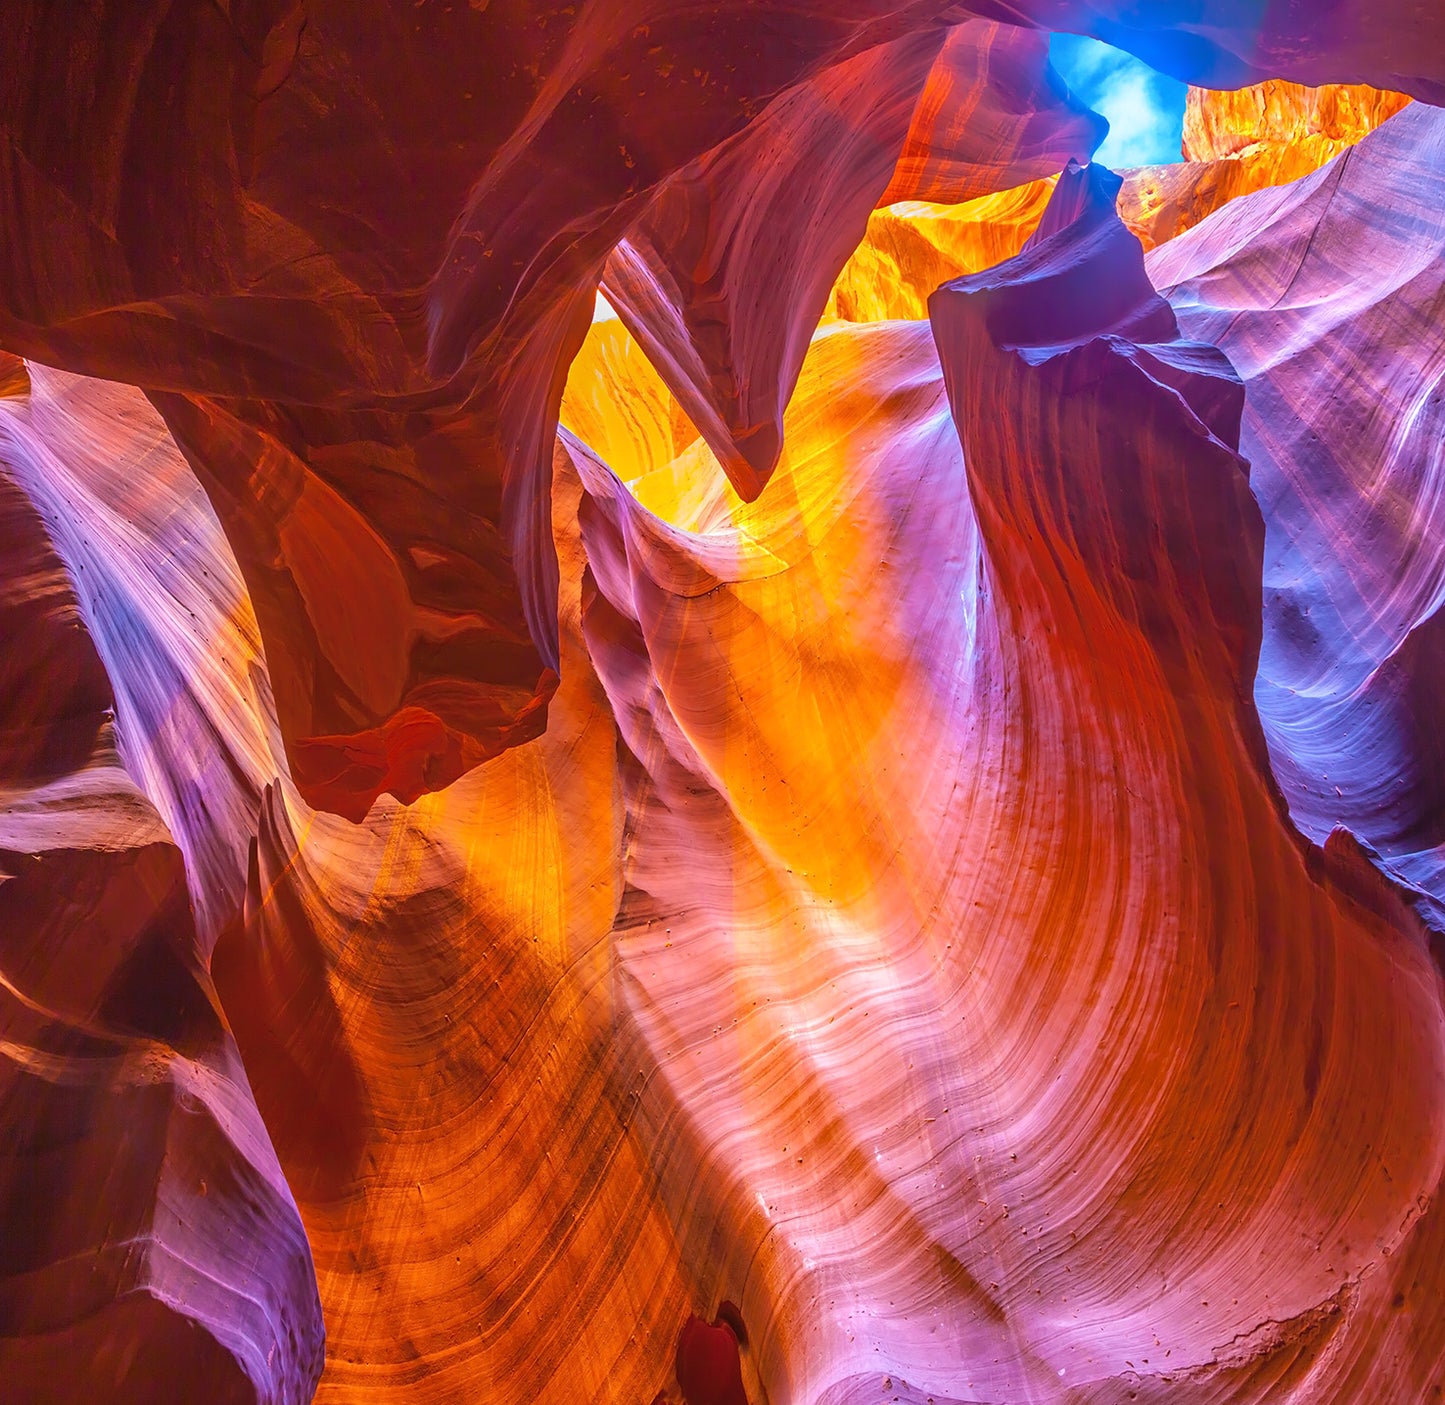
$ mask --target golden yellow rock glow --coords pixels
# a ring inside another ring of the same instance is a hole
[[[1252,191],[1292,181],[1317,169],[1402,108],[1408,97],[1355,84],[1311,89],[1283,81],[1272,81],[1234,92],[1189,88],[1183,162],[1126,171],[1118,209],[1125,223],[1149,249],[1185,231],[1227,202]],[[870,218],[867,235],[837,279],[825,316],[852,322],[924,318],[928,295],[943,281],[986,268],[1016,253],[1037,224],[1055,183],[1051,177],[957,205],[903,202],[881,208]]]

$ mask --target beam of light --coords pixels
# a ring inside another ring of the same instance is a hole
[[[1093,159],[1116,169],[1180,161],[1186,85],[1156,72],[1137,58],[1094,39],[1062,33],[1051,36],[1050,59],[1075,94],[1109,121],[1110,132]]]

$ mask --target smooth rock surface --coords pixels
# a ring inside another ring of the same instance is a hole
[[[0,1398],[437,1405],[526,1399],[680,1405],[1429,1403],[1445,1392],[1445,986],[1441,973],[1438,493],[1445,13],[1405,1],[1292,6],[897,0],[133,4],[16,0],[0,88]],[[1195,82],[1269,84],[1192,106],[1190,163],[1157,202],[1077,163],[1098,133],[1043,62],[1047,27],[1094,31]],[[880,199],[995,192],[957,207]]]
[[[1238,4],[1211,21],[1170,0],[1143,9],[1116,1],[832,0],[827,5],[721,0],[704,14],[682,0],[391,6],[269,0],[243,7],[15,0],[0,111],[0,344],[13,353],[146,388],[197,471],[229,536],[263,631],[288,764],[310,802],[355,820],[384,792],[411,801],[541,732],[557,678],[557,569],[549,529],[550,447],[567,366],[581,343],[600,268],[668,179],[751,129],[833,68],[974,18],[1094,32],[1181,78],[1229,86],[1271,78],[1366,82],[1432,100],[1445,99],[1445,17],[1411,0],[1333,0],[1324,13]],[[728,432],[757,445],[730,460],[745,489],[773,452],[768,419],[748,408]],[[799,343],[791,319],[783,326],[779,387],[786,387]],[[738,387],[773,415],[775,387],[747,382]],[[740,374],[706,351],[708,375]]]
[[[0,1388],[8,1399],[55,1405],[86,1399],[137,1405],[167,1397],[255,1405],[305,1405],[321,1371],[324,1334],[309,1246],[207,971],[192,917],[181,853],[156,811],[122,768],[115,744],[114,695],[45,521],[14,480],[13,461],[25,446],[24,414],[12,395],[0,400],[0,755],[0,1202],[6,1207],[0,1269]]]
[[[1279,778],[1297,825],[1319,842],[1341,826],[1380,852],[1385,870],[1417,890],[1419,909],[1437,934],[1445,933],[1445,889],[1438,729],[1434,724],[1441,645],[1438,611],[1445,580],[1438,507],[1445,406],[1445,351],[1438,331],[1445,266],[1445,113],[1415,104],[1310,178],[1241,201],[1151,258],[1150,270],[1196,334],[1219,343],[1250,386],[1242,440],[1269,532],[1264,571],[1264,643],[1257,694]]]

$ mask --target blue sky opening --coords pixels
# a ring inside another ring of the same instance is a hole
[[[1109,121],[1109,133],[1093,159],[1114,169],[1180,161],[1187,85],[1159,73],[1135,57],[1097,40],[1058,32],[1051,37],[1050,52],[1053,64],[1077,96]]]

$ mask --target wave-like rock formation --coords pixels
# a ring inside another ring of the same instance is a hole
[[[199,5],[16,0],[0,87],[0,994],[0,1399],[282,1405],[537,1399],[671,1405],[1243,1405],[1434,1401],[1445,1391],[1445,1045],[1439,537],[1445,14],[1407,1],[1228,8],[1097,0],[753,0]],[[1191,99],[1187,173],[1167,216],[1086,159],[1101,131],[1047,67],[1048,29],[1097,33],[1190,82],[1264,87]]]
[[[1052,173],[1076,154],[1086,159],[1103,136],[1103,123],[1078,105],[1050,67],[1044,33],[975,21],[878,46],[786,94],[739,137],[667,181],[633,231],[611,254],[602,279],[605,295],[648,354],[742,496],[756,498],[781,453],[782,419],[809,344],[839,272],[867,230],[870,212],[879,204],[907,198],[964,201]]]
[[[819,7],[721,0],[703,15],[684,2],[320,7],[275,0],[237,11],[157,0],[83,8],[67,0],[22,0],[6,18],[11,42],[0,119],[6,138],[0,225],[0,338],[12,351],[147,389],[203,481],[233,545],[262,627],[291,771],[311,802],[357,819],[382,792],[411,801],[542,730],[557,668],[557,567],[547,524],[551,440],[566,367],[581,341],[601,265],[677,172],[688,230],[689,166],[744,134],[843,65],[975,16],[1098,32],[1181,77],[1224,85],[1280,76],[1313,83],[1351,77],[1428,99],[1445,99],[1445,19],[1414,3],[1332,5],[1325,20],[1277,7],[1232,27],[1122,5],[1036,0],[1000,16],[991,0],[850,0]],[[763,418],[728,427],[755,447],[729,460],[746,487],[772,451]],[[867,145],[868,118],[833,129]],[[760,165],[786,170],[791,154],[768,150]]]
[[[1434,930],[1445,936],[1445,868],[1440,737],[1434,721],[1442,662],[1439,608],[1445,588],[1440,516],[1445,349],[1437,332],[1445,282],[1445,121],[1439,109],[1414,104],[1335,162],[1304,181],[1243,200],[1192,235],[1158,250],[1151,268],[1192,330],[1223,348],[1251,387],[1242,438],[1270,529],[1265,568],[1264,648],[1257,691],[1281,783],[1299,827],[1322,843],[1338,825],[1380,851],[1388,871],[1419,890],[1421,910]]]
[[[1249,687],[1259,636],[1261,520],[1235,449],[1243,391],[1219,352],[1179,340],[1171,311],[1146,282],[1138,243],[1097,205],[1097,189],[1013,267],[935,295],[934,319],[964,444],[960,456],[924,327],[838,328],[816,343],[788,430],[848,455],[846,516],[824,455],[803,452],[782,502],[697,538],[663,525],[585,459],[583,531],[597,592],[583,619],[631,759],[623,768],[635,825],[617,934],[630,1002],[665,1083],[644,1106],[679,1222],[737,1246],[712,1291],[736,1294],[767,1377],[791,1399],[866,1400],[880,1388],[958,1400],[1162,1398],[1190,1387],[1202,1398],[1264,1398],[1287,1383],[1329,1400],[1336,1370],[1409,1394],[1430,1384],[1436,1356],[1397,1363],[1370,1348],[1398,1288],[1393,1256],[1408,1245],[1413,1274],[1439,1248],[1414,1230],[1438,1183],[1443,1144],[1397,1133],[1412,1170],[1384,1142],[1394,1118],[1438,1126],[1439,980],[1403,909],[1355,853],[1311,858],[1275,791]],[[1333,1041],[1404,979],[1414,1008],[1376,1031],[1386,1064],[1367,1068]],[[1348,1162],[1336,1130],[1369,1106],[1379,1113]],[[1390,1113],[1377,1103],[1387,1086],[1418,1102]]]
[[[322,1322],[308,1242],[211,983],[195,928],[183,856],[156,810],[119,763],[115,732],[116,697],[76,602],[51,527],[20,485],[44,451],[33,436],[24,384],[16,376],[0,406],[0,807],[0,1200],[5,1207],[0,1270],[0,1378],[5,1398],[45,1405],[91,1400],[140,1405],[160,1398],[305,1405],[322,1368]]]

